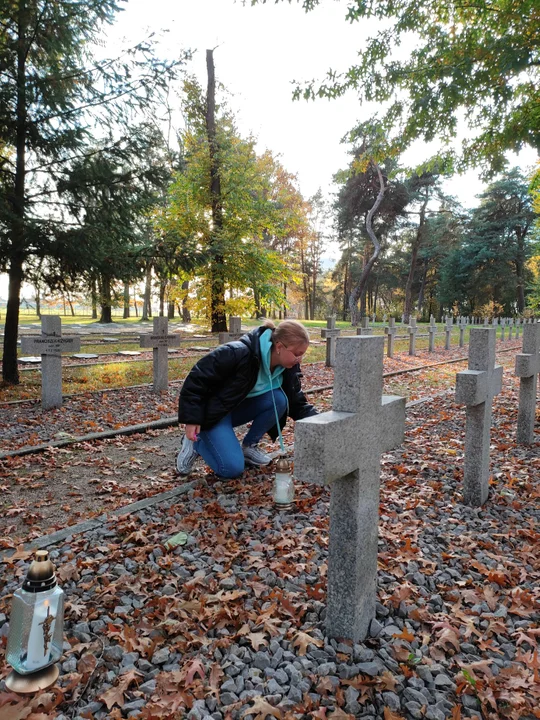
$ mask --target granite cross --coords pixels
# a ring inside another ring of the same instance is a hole
[[[410,324],[408,329],[409,335],[409,355],[414,356],[416,355],[416,346],[415,346],[417,330],[418,330],[417,326],[417,322],[416,318],[410,317]]]
[[[429,338],[429,352],[434,352],[435,348],[435,335],[437,331],[436,322],[435,324],[435,319],[432,315],[430,318],[430,324],[428,328]]]
[[[240,339],[244,333],[242,332],[241,325],[241,317],[237,316],[229,316],[229,332],[219,332],[219,344],[221,345],[231,341]]]
[[[505,334],[506,318],[501,318],[500,323],[501,321],[501,340],[504,341],[505,339]]]
[[[464,338],[466,327],[466,320],[467,319],[463,318],[460,320],[459,331],[459,347],[463,347],[464,345]]]
[[[445,330],[445,350],[450,350],[451,340],[451,335],[453,323],[453,318],[449,317],[447,320]]]
[[[321,331],[321,337],[326,339],[326,367],[333,367],[335,363],[335,358],[336,352],[335,348],[336,344],[336,339],[340,336],[341,331],[335,327],[336,321],[336,316],[331,316],[327,318],[327,328],[323,328]]]
[[[61,329],[61,320],[59,316],[41,316],[41,336],[21,336],[21,348],[24,353],[34,353],[41,356],[42,388],[42,405],[43,409],[57,408],[62,406],[62,367],[61,352],[76,352],[80,350],[81,342],[80,337],[68,336],[62,336]]]
[[[389,326],[385,328],[385,333],[388,337],[387,356],[391,358],[393,357],[394,349],[394,341],[397,330],[395,323],[395,318],[391,317],[389,320]]]
[[[517,429],[517,442],[521,444],[530,444],[534,442],[534,429],[537,399],[537,376],[540,371],[540,323],[524,326],[522,353],[517,355],[515,361],[515,373],[520,379],[520,384]]]
[[[145,348],[153,348],[153,391],[156,392],[167,390],[168,386],[168,347],[176,347],[180,345],[180,336],[175,334],[168,334],[168,319],[165,317],[157,317],[153,319],[153,333],[140,335],[140,347]]]
[[[330,484],[330,507],[327,610],[326,621],[328,636],[347,637],[357,641],[364,640],[375,614],[379,500],[381,463],[380,455],[400,444],[404,436],[405,398],[382,395],[384,338],[380,336],[341,337],[337,343],[333,398],[333,410],[297,422],[295,428],[294,472],[300,480],[321,484]]]
[[[361,322],[361,326],[357,328],[356,334],[362,336],[367,336],[372,335],[372,329],[369,324],[369,317],[364,315]]]
[[[490,435],[493,397],[502,390],[502,366],[495,366],[496,328],[476,328],[470,330],[468,369],[456,374],[456,402],[466,404],[465,454],[464,467],[464,500],[468,505],[479,506],[484,503],[488,495]]]

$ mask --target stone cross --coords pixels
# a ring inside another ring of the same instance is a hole
[[[340,336],[341,331],[335,327],[336,321],[336,316],[329,316],[327,319],[327,328],[323,328],[321,331],[321,337],[326,339],[326,367],[332,367],[335,365],[336,347],[336,339]]]
[[[450,350],[451,340],[451,335],[453,324],[453,318],[449,317],[446,324],[445,331],[445,350]]]
[[[417,326],[417,322],[416,318],[410,317],[410,324],[408,329],[409,335],[409,355],[416,356],[416,349],[415,345],[416,339],[416,335],[418,330]]]
[[[61,329],[61,320],[59,316],[42,316],[41,323],[41,336],[21,336],[21,348],[24,353],[30,353],[41,356],[42,388],[42,406],[44,410],[62,407],[62,369],[61,352],[79,352],[81,344],[80,337],[70,336],[62,336]]]
[[[341,337],[337,342],[333,398],[333,410],[297,422],[295,428],[294,472],[298,479],[323,485],[330,484],[330,510],[326,630],[330,637],[346,637],[358,642],[365,638],[375,614],[381,454],[399,445],[403,440],[405,416],[405,398],[382,395],[384,338],[380,336]]]
[[[495,365],[496,328],[477,328],[470,331],[468,369],[456,374],[456,402],[466,404],[465,454],[464,465],[464,500],[469,505],[480,506],[485,502],[488,496],[490,436],[493,397],[502,390],[502,367]]]
[[[435,335],[437,331],[436,323],[435,322],[435,318],[431,315],[430,321],[430,325],[428,326],[429,342],[429,352],[434,352],[435,348]]]
[[[484,327],[488,327],[489,325],[489,319],[486,317],[484,317],[483,324]]]
[[[153,319],[153,333],[140,335],[140,347],[145,348],[153,348],[153,391],[158,392],[163,391],[168,389],[168,347],[176,347],[180,345],[180,336],[175,334],[168,334],[168,319],[165,317],[157,317]]]
[[[504,341],[505,339],[505,334],[506,318],[501,318],[500,322],[501,324],[501,340]]]
[[[240,339],[244,333],[242,332],[241,325],[241,317],[237,316],[229,316],[229,332],[220,332],[218,340],[220,345],[225,344],[231,341]]]
[[[520,384],[517,429],[517,442],[521,444],[530,444],[534,442],[534,429],[537,399],[537,376],[540,371],[540,323],[524,326],[522,353],[515,356],[515,373],[520,379]]]
[[[463,347],[464,345],[464,337],[466,326],[466,321],[467,320],[463,319],[460,323],[459,330],[460,335],[459,336],[459,347]]]
[[[395,325],[395,318],[391,317],[389,320],[389,326],[385,328],[385,333],[388,337],[387,356],[393,359],[394,347],[394,342],[395,336],[397,332],[397,328]]]
[[[514,321],[515,323],[514,318],[510,318],[508,321],[508,339],[511,340],[513,339]]]
[[[357,330],[356,334],[361,336],[372,335],[372,329],[369,325],[369,318],[366,316],[362,318],[361,327],[358,327]]]

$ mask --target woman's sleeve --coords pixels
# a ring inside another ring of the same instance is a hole
[[[199,360],[187,376],[180,390],[178,419],[179,423],[203,425],[205,417],[205,410],[208,398],[234,373],[238,363],[237,353],[235,347],[229,343],[217,348]]]
[[[300,379],[302,375],[298,367],[298,372],[294,374],[292,381],[292,396],[289,409],[289,415],[294,420],[299,420],[304,418],[313,416],[318,414],[318,413],[314,406],[307,401],[306,397],[301,388],[301,383]]]

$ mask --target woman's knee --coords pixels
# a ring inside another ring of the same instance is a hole
[[[222,477],[228,479],[233,479],[241,476],[245,468],[245,464],[243,456],[241,457],[232,457],[224,458],[219,468],[215,472]]]

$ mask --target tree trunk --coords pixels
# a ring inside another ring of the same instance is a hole
[[[213,50],[206,50],[207,73],[208,77],[207,94],[206,125],[210,159],[210,189],[212,208],[212,229],[209,244],[213,258],[210,270],[211,292],[211,332],[227,332],[227,326],[225,310],[225,284],[223,272],[224,258],[219,248],[223,227],[223,211],[221,191],[221,183],[218,146],[216,134],[215,111],[215,75],[213,55]]]
[[[167,286],[167,280],[161,280],[159,290],[159,316],[162,317],[164,316],[165,297]]]
[[[4,343],[3,354],[3,379],[6,383],[13,384],[19,384],[19,373],[17,359],[17,342],[19,318],[20,294],[23,276],[22,261],[22,257],[12,259],[11,265],[9,271],[8,301],[6,310]]]
[[[2,375],[5,382],[11,384],[19,384],[19,374],[17,360],[17,341],[19,321],[20,294],[23,277],[23,269],[25,241],[25,174],[27,117],[26,80],[26,66],[27,52],[25,7],[24,3],[20,1],[17,34],[17,77],[15,171],[14,191],[12,205],[13,218],[11,225],[11,237],[12,255],[10,259],[8,297],[4,334],[3,359]]]
[[[99,322],[102,323],[112,323],[112,312],[111,289],[111,281],[110,277],[103,275],[101,282],[101,314]]]
[[[135,316],[138,318],[139,317],[137,300],[136,289],[134,286],[133,291],[133,303],[135,312]]]
[[[147,321],[152,316],[151,307],[151,265],[148,265],[146,272],[145,281],[145,285],[142,316],[142,321]]]
[[[189,288],[189,280],[185,280],[182,284],[182,290],[185,290],[182,301],[182,321],[185,323],[191,323],[191,314],[187,304]]]
[[[71,316],[74,317],[75,317],[75,313],[72,300],[69,294],[67,296],[68,303],[70,308]]]
[[[36,314],[39,320],[40,318],[41,320],[41,303],[40,290],[38,286],[36,284],[35,289]]]
[[[525,250],[524,248],[526,233],[517,232],[518,238],[516,258],[514,263],[516,271],[516,289],[517,311],[521,314],[525,308],[525,281],[524,277],[525,257]]]
[[[418,253],[420,248],[423,237],[423,233],[425,221],[425,213],[429,198],[429,190],[426,186],[425,193],[425,197],[420,212],[419,223],[415,239],[412,246],[412,250],[409,274],[407,280],[405,291],[404,314],[404,321],[408,324],[412,309],[412,290],[416,269]]]
[[[92,320],[97,320],[98,315],[97,314],[98,294],[97,287],[97,283],[94,277],[91,282],[91,294],[92,316]]]
[[[424,296],[425,292],[425,287],[427,276],[428,263],[425,259],[423,262],[423,269],[421,281],[418,298],[418,313],[423,317]]]
[[[384,180],[379,165],[375,163],[375,168],[377,172],[380,185],[380,189],[376,199],[366,218],[366,230],[374,246],[374,251],[371,257],[365,265],[358,283],[351,292],[349,300],[349,304],[351,316],[351,324],[356,325],[359,323],[357,303],[363,292],[374,264],[379,256],[381,248],[380,244],[374,232],[372,224],[373,218],[383,199],[385,190]]]
[[[169,300],[167,306],[167,315],[168,319],[174,319],[175,315],[175,305],[174,301]]]
[[[124,285],[124,293],[123,318],[126,319],[130,317],[130,285],[126,282]]]

